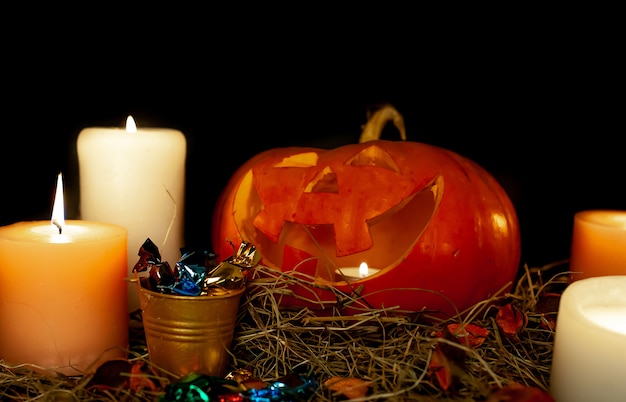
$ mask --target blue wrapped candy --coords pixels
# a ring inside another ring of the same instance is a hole
[[[237,253],[219,264],[214,263],[218,255],[207,251],[186,251],[172,269],[167,261],[161,261],[161,257],[157,246],[148,238],[141,247],[138,254],[140,258],[133,269],[136,273],[150,270],[148,278],[141,278],[141,285],[150,290],[170,294],[177,294],[187,296],[196,296],[210,294],[214,291],[239,289],[245,285],[244,271],[257,265],[261,258],[261,255],[252,244],[243,241]]]
[[[314,379],[294,374],[287,375],[269,383],[263,388],[243,390],[239,383],[232,379],[225,379],[217,377],[191,373],[178,382],[166,385],[165,394],[160,398],[160,402],[253,402],[294,402],[307,401],[317,391],[318,385]]]

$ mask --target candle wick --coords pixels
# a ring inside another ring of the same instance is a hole
[[[58,231],[59,229],[59,234],[62,234],[62,226],[55,220],[53,220],[52,222],[56,227],[57,225]]]

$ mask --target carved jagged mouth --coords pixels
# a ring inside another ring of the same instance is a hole
[[[272,165],[259,165],[244,175],[235,194],[233,209],[238,232],[248,241],[252,242],[262,254],[265,264],[287,270],[300,259],[310,257],[317,261],[317,272],[333,272],[338,267],[355,267],[364,261],[380,270],[387,270],[402,261],[413,248],[439,206],[443,191],[443,180],[436,176],[426,185],[419,186],[411,179],[404,176],[394,158],[381,146],[373,145],[360,149],[341,163],[339,158],[332,154],[309,151],[289,155]]]
[[[443,191],[443,180],[440,176],[433,179],[429,185],[414,193],[385,213],[367,221],[367,227],[372,245],[369,249],[349,255],[337,256],[336,238],[334,225],[326,223],[305,225],[287,221],[281,222],[282,226],[277,241],[270,240],[267,236],[254,226],[248,217],[258,215],[264,209],[261,200],[252,183],[251,171],[241,182],[234,201],[234,216],[239,232],[244,238],[253,243],[262,254],[265,265],[280,267],[284,270],[292,269],[292,261],[288,261],[284,258],[286,249],[298,250],[302,259],[308,256],[317,260],[317,271],[329,272],[338,267],[358,267],[361,262],[366,261],[370,267],[376,267],[382,270],[391,269],[403,260],[414,247],[439,206]],[[328,180],[317,181],[328,184]],[[318,189],[329,190],[325,186]]]

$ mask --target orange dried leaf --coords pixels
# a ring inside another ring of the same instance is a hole
[[[473,324],[461,324],[451,323],[447,327],[451,334],[455,336],[460,343],[471,348],[477,348],[482,345],[489,334],[489,332],[486,328]]]
[[[487,402],[555,402],[552,396],[548,393],[536,387],[525,386],[520,384],[512,383],[491,393],[486,401]]]
[[[361,398],[366,396],[370,393],[372,385],[372,381],[367,381],[352,377],[333,377],[325,381],[324,386],[333,391],[344,395],[349,399]]]
[[[556,331],[556,316],[547,314],[541,314],[540,317],[540,326],[544,329],[552,331]]]
[[[157,374],[155,372],[148,368],[145,362],[137,362],[132,365],[131,370],[131,374],[129,382],[129,387],[134,393],[143,389],[147,389],[151,391],[155,391],[159,390],[159,386],[148,376],[154,376]]]
[[[441,331],[435,333],[437,337],[443,338],[453,343],[437,343],[433,352],[429,366],[430,375],[437,381],[443,390],[447,390],[457,383],[459,378],[465,374],[466,353],[462,348],[454,346],[454,343],[461,344],[461,342],[458,337],[451,332],[450,328],[458,330],[457,326],[453,325],[447,326]]]
[[[506,336],[515,341],[519,341],[518,335],[525,327],[528,321],[526,314],[522,312],[516,307],[510,303],[500,307],[496,316],[496,322],[498,326],[505,335]]]
[[[452,383],[452,372],[450,362],[442,350],[440,346],[442,344],[437,344],[431,358],[429,365],[429,369],[430,373],[437,381],[440,386],[443,390],[447,390]]]

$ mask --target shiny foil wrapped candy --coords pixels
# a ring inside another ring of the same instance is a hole
[[[248,389],[245,385],[228,376],[224,378],[213,376],[200,375],[196,373],[191,373],[179,381],[166,386],[165,393],[158,402],[271,402],[294,402],[310,400],[317,390],[318,386],[317,382],[314,378],[295,374],[290,374],[269,382],[265,383],[257,388]]]
[[[161,261],[161,256],[157,246],[148,237],[138,252],[140,258],[132,270],[136,272],[144,272],[149,270],[149,276],[140,278],[142,287],[154,291],[169,294],[175,294],[187,296],[194,296],[220,294],[226,291],[239,289],[245,286],[245,272],[256,266],[261,259],[261,255],[251,243],[242,242],[236,254],[220,263],[216,263],[217,255],[211,252],[202,250],[183,251],[181,258],[173,267],[166,261]]]

